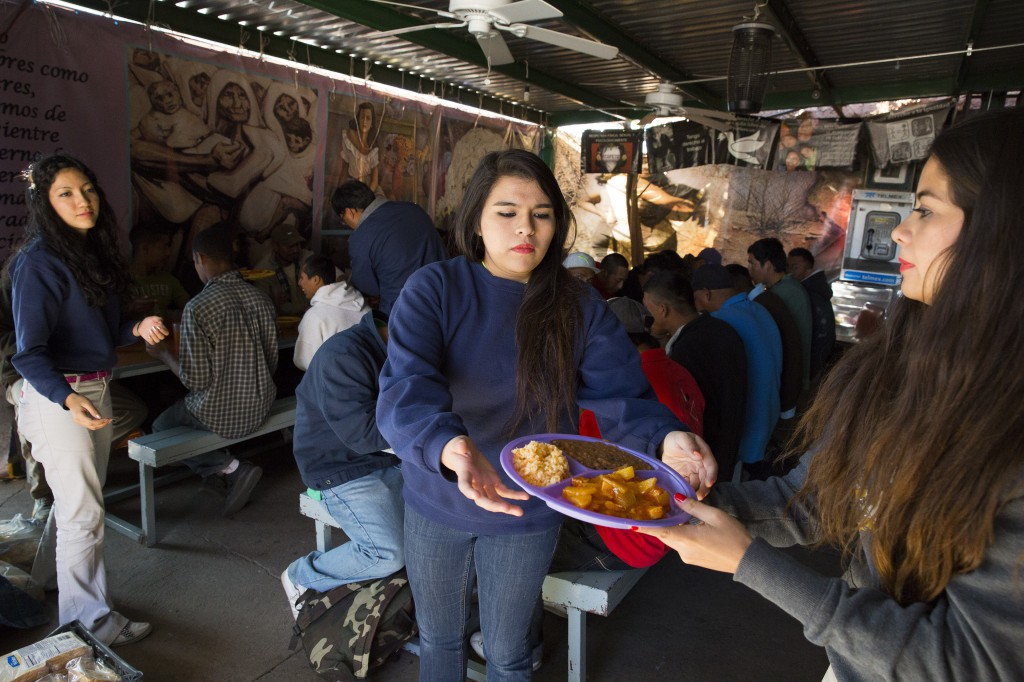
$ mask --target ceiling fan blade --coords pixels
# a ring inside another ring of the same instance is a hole
[[[509,50],[506,43],[499,33],[492,31],[484,35],[477,36],[477,40],[487,59],[490,66],[496,66],[514,63],[515,59]]]
[[[424,10],[432,12],[444,18],[458,18],[457,15],[447,11],[403,3],[390,0],[368,0],[376,4],[381,4],[417,10]]]
[[[494,26],[503,30],[508,30],[518,37],[524,37],[554,45],[600,58],[609,60],[615,58],[618,53],[618,48],[589,40],[551,30],[525,24],[514,24],[506,28],[499,25]]]
[[[638,121],[638,125],[641,127],[645,127],[654,121],[659,116],[659,112],[656,110],[650,112],[643,117]]]
[[[520,22],[527,22],[562,17],[563,13],[555,7],[542,0],[520,0],[490,10],[491,15],[500,19],[502,23],[509,24]]]
[[[717,130],[721,132],[727,132],[732,130],[732,126],[726,121],[718,119],[705,117],[700,115],[690,113],[686,113],[682,115],[688,119],[703,126]]]
[[[679,109],[681,115],[688,118],[692,115],[720,119],[724,121],[732,122],[737,119],[734,113],[694,107],[684,106]]]
[[[459,23],[447,23],[427,24],[407,27],[380,32],[367,34],[362,38],[372,39],[395,36],[428,29],[443,28],[457,28],[466,26],[467,22]]]

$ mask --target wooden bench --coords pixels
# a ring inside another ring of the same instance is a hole
[[[106,514],[106,525],[148,546],[153,546],[157,542],[154,491],[155,486],[154,469],[179,462],[193,456],[228,447],[235,444],[294,426],[296,400],[293,395],[275,400],[263,425],[255,431],[241,438],[223,438],[211,432],[184,426],[145,435],[128,442],[128,457],[139,462],[139,484],[112,493],[104,498],[108,503],[125,498],[137,490],[140,497],[141,528],[109,513]],[[189,476],[192,472],[186,469],[160,477],[156,482],[163,484]]]
[[[568,670],[567,679],[573,682],[583,682],[586,678],[586,614],[608,616],[642,577],[646,569],[623,571],[596,571],[555,573],[546,576],[542,590],[542,599],[546,605],[565,608],[568,621]],[[318,551],[325,552],[332,547],[332,529],[340,527],[329,514],[321,502],[302,492],[299,496],[300,513],[314,520],[316,525],[316,542]],[[466,674],[471,680],[485,680],[485,667],[471,660]],[[418,640],[405,647],[418,655]]]

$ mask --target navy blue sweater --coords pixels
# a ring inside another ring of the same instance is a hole
[[[294,454],[305,486],[318,490],[331,488],[400,462],[395,456],[381,451],[389,447],[376,426],[375,411],[378,392],[378,376],[386,358],[386,347],[375,326],[371,313],[367,313],[358,324],[332,336],[318,349],[296,391],[296,420],[294,430]]]
[[[456,483],[441,474],[440,456],[447,441],[466,434],[495,467],[508,487],[518,489],[500,467],[499,454],[507,442],[506,423],[514,409],[516,352],[514,325],[526,285],[491,275],[483,266],[460,258],[424,266],[409,278],[390,316],[389,356],[381,375],[377,420],[382,433],[403,461],[405,503],[424,516],[457,529],[485,534],[532,533],[558,524],[562,518],[535,497],[523,503],[524,517],[484,511],[460,493]],[[641,368],[641,359],[618,319],[592,289],[583,302],[582,341],[577,350],[577,402],[581,408],[593,410],[605,439],[653,456],[669,431],[686,429],[656,397]],[[559,432],[577,433],[578,411],[572,408],[558,415]],[[518,427],[513,437],[546,432],[546,419],[542,416]]]
[[[136,339],[132,333],[133,321],[121,322],[119,295],[109,292],[103,307],[88,306],[84,293],[67,266],[44,247],[40,239],[36,239],[15,256],[11,268],[13,287],[13,307],[17,349],[11,361],[19,374],[49,400],[62,405],[72,391],[64,376],[66,372],[88,373],[112,369],[116,364],[115,346],[132,344]]]

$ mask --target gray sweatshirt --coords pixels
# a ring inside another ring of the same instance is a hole
[[[785,508],[805,479],[810,456],[805,454],[798,467],[785,477],[734,485],[721,484],[708,501],[739,518],[755,538],[738,566],[734,579],[761,594],[802,623],[807,640],[825,648],[837,680],[909,680],[925,682],[952,680],[975,682],[1024,679],[1024,495],[1008,500],[995,520],[994,539],[977,570],[954,577],[937,600],[903,607],[879,589],[878,578],[867,561],[863,542],[844,578],[827,578],[773,547],[811,544],[819,531],[807,507]]]

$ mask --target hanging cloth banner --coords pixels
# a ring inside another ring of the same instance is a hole
[[[642,157],[642,131],[592,131],[588,130],[583,133],[581,147],[582,172],[587,173],[640,173]]]
[[[942,101],[915,108],[911,111],[906,110],[871,119],[866,122],[869,133],[873,157],[877,168],[885,168],[892,164],[898,165],[925,159],[929,152],[932,142],[945,123],[951,108],[951,102]]]
[[[775,170],[814,170],[818,168],[852,168],[855,160],[857,145],[861,129],[861,123],[843,124],[836,121],[808,118],[782,120],[774,164]]]
[[[681,168],[688,168],[714,163],[713,141],[710,130],[702,125],[688,121],[678,121],[646,129],[648,156],[648,166],[651,173],[658,173]]]
[[[741,166],[768,168],[768,163],[779,127],[778,123],[770,123],[757,119],[737,119],[731,124],[732,130],[717,133],[716,156],[717,163],[726,163]]]

